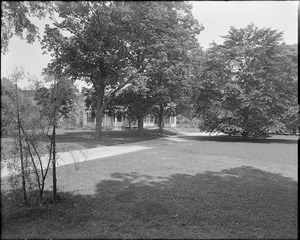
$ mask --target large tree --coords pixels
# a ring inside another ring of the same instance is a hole
[[[297,130],[299,131],[300,122],[299,119],[299,109],[298,86],[298,44],[291,45],[287,45],[284,43],[279,46],[279,47],[283,60],[282,62],[278,64],[278,67],[282,73],[284,73],[286,77],[291,80],[287,83],[283,82],[282,85],[284,85],[285,89],[283,93],[284,98],[286,102],[283,106],[284,110],[284,113],[281,120],[285,123],[285,128],[287,132],[291,133],[296,134]]]
[[[113,21],[119,16],[115,16],[118,6],[110,2],[67,2],[57,4],[59,16],[63,21],[54,23],[55,27],[51,28],[47,25],[43,42],[49,51],[52,51],[53,59],[46,70],[57,75],[62,75],[70,77],[75,81],[77,79],[84,80],[88,83],[92,84],[97,97],[96,124],[96,132],[95,139],[101,139],[101,133],[102,113],[113,95],[130,81],[136,72],[130,67],[129,62],[125,57],[126,49],[126,45],[124,41],[124,32],[120,26]],[[69,33],[68,37],[62,34],[63,29]],[[109,93],[105,97],[105,90]]]
[[[147,83],[147,86],[152,94],[152,96],[155,100],[155,104],[153,107],[153,111],[158,120],[159,132],[163,134],[164,118],[179,114],[183,110],[182,107],[187,105],[189,101],[189,97],[191,94],[191,88],[195,79],[195,68],[199,68],[199,62],[197,56],[201,55],[201,49],[197,42],[197,40],[191,37],[188,41],[173,41],[172,45],[165,49],[165,56],[158,62],[154,65],[152,65],[148,73],[149,79]]]
[[[52,52],[53,60],[48,66],[48,71],[69,76],[74,79],[80,79],[92,84],[97,97],[96,112],[96,128],[95,139],[101,138],[101,132],[102,114],[108,103],[112,100],[116,93],[133,80],[145,74],[152,63],[161,57],[161,51],[168,43],[177,38],[183,39],[185,37],[198,34],[200,30],[199,24],[191,15],[191,5],[184,2],[74,2],[72,3],[58,3],[58,12],[63,21],[54,23],[54,28],[47,27],[43,42],[48,51]],[[68,32],[68,37],[62,34],[63,29]]]
[[[289,105],[295,105],[295,96],[296,92],[293,88],[297,81],[297,76],[294,64],[290,64],[286,55],[280,46],[282,39],[283,33],[269,28],[258,28],[253,23],[244,28],[238,29],[231,27],[228,35],[224,36],[224,44],[219,44],[213,43],[206,53],[203,69],[201,76],[201,81],[196,92],[197,110],[198,114],[204,118],[204,125],[202,130],[213,131],[241,132],[244,137],[248,137],[249,135],[264,136],[269,132],[285,132],[287,122],[284,121],[283,116]]]
[[[183,102],[188,93],[189,84],[191,80],[191,68],[195,66],[194,53],[200,51],[196,36],[203,28],[193,17],[190,11],[192,6],[183,2],[174,4],[169,2],[164,4],[158,3],[158,6],[167,8],[165,12],[163,10],[148,12],[146,3],[142,8],[138,3],[135,3],[136,10],[135,11],[136,15],[135,19],[140,19],[143,25],[138,25],[137,23],[127,24],[128,32],[134,32],[138,29],[147,27],[150,31],[147,35],[140,35],[144,37],[135,40],[142,42],[141,55],[142,59],[146,60],[148,64],[144,72],[145,81],[141,81],[142,88],[131,88],[132,94],[128,94],[128,98],[132,101],[132,105],[136,105],[134,112],[142,119],[142,115],[151,110],[159,119],[159,127],[161,134],[163,129],[163,118],[176,112],[178,104]],[[140,104],[134,102],[141,98]],[[156,33],[153,39],[153,33]],[[150,21],[149,16],[151,17],[152,21]],[[132,45],[135,46],[136,42]]]

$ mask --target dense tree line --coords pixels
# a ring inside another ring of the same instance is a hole
[[[86,97],[86,104],[95,113],[96,119],[95,139],[100,139],[103,112],[122,108],[128,117],[139,120],[141,127],[143,117],[150,113],[156,115],[159,120],[160,131],[162,131],[164,117],[171,114],[183,113],[204,120],[199,129],[207,131],[219,131],[231,133],[241,133],[244,137],[253,136],[265,136],[271,132],[295,132],[299,124],[297,94],[297,65],[298,59],[297,46],[288,46],[282,42],[283,33],[267,28],[259,28],[253,24],[240,29],[231,27],[222,44],[213,43],[204,52],[196,38],[204,28],[194,18],[191,12],[192,5],[185,2],[111,2],[60,2],[40,4],[3,4],[4,25],[8,27],[13,18],[19,31],[7,30],[10,36],[14,33],[18,35],[29,26],[34,29],[25,18],[30,13],[35,14],[39,17],[45,16],[45,10],[49,9],[59,16],[58,20],[52,17],[54,27],[46,26],[42,42],[44,51],[51,54],[52,60],[44,70],[45,74],[53,75],[58,79],[67,79],[71,85],[75,80],[85,81],[93,87],[83,90]],[[11,13],[16,8],[23,13],[16,16]],[[9,38],[2,31],[2,36],[8,44]],[[18,24],[18,19],[26,25]]]

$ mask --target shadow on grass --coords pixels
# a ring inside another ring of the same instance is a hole
[[[183,139],[190,140],[206,141],[227,142],[234,142],[255,143],[259,143],[268,144],[272,143],[293,144],[297,144],[299,140],[299,137],[295,136],[273,136],[270,138],[263,138],[265,139],[259,138],[253,138],[243,139],[242,137],[236,136],[221,135],[213,136],[188,136],[180,135],[179,137]]]
[[[158,133],[158,130],[154,129],[149,130],[145,129],[144,133],[142,135],[138,135],[137,130],[131,130],[109,131],[103,131],[103,139],[96,141],[94,138],[95,131],[89,131],[71,132],[61,135],[57,135],[56,142],[59,143],[75,143],[80,144],[87,148],[91,148],[96,147],[100,145],[108,146],[112,146],[122,144],[131,143],[150,140],[159,138],[164,136]],[[164,130],[164,135],[176,135],[176,133],[170,131]]]
[[[291,179],[250,167],[245,166],[216,172],[208,172],[194,175],[174,174],[167,178],[162,178],[134,173],[122,173],[118,172],[111,174],[112,180],[105,180],[98,183],[96,187],[96,195],[83,195],[68,193],[61,193],[61,201],[57,204],[46,204],[29,208],[21,206],[11,206],[8,194],[2,194],[2,237],[7,238],[108,238],[181,238],[238,238],[284,238],[297,238],[297,183]]]

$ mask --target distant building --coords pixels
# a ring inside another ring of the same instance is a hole
[[[89,127],[94,128],[96,125],[96,119],[92,116],[91,111],[86,109],[83,95],[79,95],[76,101],[76,107],[75,111],[71,113],[67,118],[62,116],[59,118],[58,123],[60,127],[82,128]],[[137,121],[130,123],[124,114],[118,113],[111,116],[107,114],[104,114],[102,120],[102,127],[105,129],[115,129],[136,128],[139,126]],[[153,115],[149,115],[144,118],[144,127],[152,127],[157,126],[157,119]],[[177,119],[175,115],[174,117],[169,117],[164,119],[164,126],[169,127],[176,127]],[[29,97],[34,98],[34,90],[22,90],[23,94]]]
[[[124,115],[120,114],[114,114],[114,116],[109,116],[108,114],[104,114],[102,120],[102,126],[103,128],[114,129],[133,128],[137,128],[138,124],[137,121],[133,122],[130,123],[126,117]],[[96,123],[96,119],[92,116],[90,111],[86,109],[83,119],[83,126],[86,126],[95,127]],[[150,127],[157,126],[157,121],[155,117],[151,115],[149,115],[144,118],[144,127]],[[176,127],[176,116],[172,117],[166,118],[164,120],[164,126],[169,127]]]

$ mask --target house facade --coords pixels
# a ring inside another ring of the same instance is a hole
[[[90,110],[85,107],[84,98],[81,94],[76,101],[76,111],[73,113],[71,118],[67,119],[62,117],[59,121],[61,126],[67,126],[65,125],[76,126],[82,128],[89,127],[94,128],[96,125],[96,119],[92,115]],[[125,115],[121,113],[117,113],[112,116],[104,113],[102,120],[102,125],[103,129],[107,129],[109,130],[113,129],[138,128],[138,122],[129,122]],[[158,125],[157,123],[158,121],[153,115],[149,115],[144,118],[143,125],[145,128],[150,127],[154,127]],[[169,127],[176,127],[177,121],[176,116],[172,116],[164,119],[164,126]]]
[[[133,128],[137,128],[138,124],[138,122],[137,121],[133,122],[130,123],[128,120],[124,115],[120,114],[116,114],[113,116],[109,116],[108,114],[104,114],[102,120],[102,127],[105,129],[118,129]],[[86,126],[95,127],[96,123],[96,119],[92,116],[90,111],[86,110],[83,117],[83,126]],[[152,127],[157,126],[157,120],[154,116],[150,115],[149,115],[144,118],[144,127]],[[169,127],[176,127],[176,116],[172,117],[169,117],[164,119],[164,126]]]

